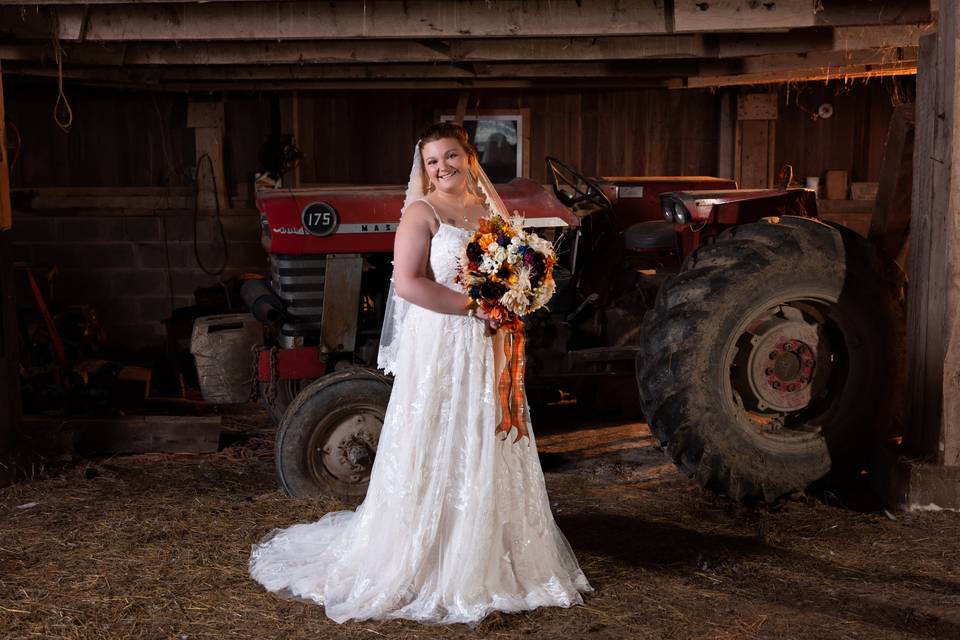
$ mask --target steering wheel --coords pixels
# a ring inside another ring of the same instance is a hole
[[[567,164],[554,157],[547,156],[545,159],[555,195],[565,206],[571,207],[582,202],[588,202],[605,209],[612,209],[612,204],[596,182],[584,176]]]

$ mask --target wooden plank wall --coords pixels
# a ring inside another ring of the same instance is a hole
[[[546,182],[542,157],[555,154],[590,175],[716,174],[719,148],[720,93],[703,90],[638,89],[575,91],[545,90],[479,91],[469,94],[468,113],[489,109],[530,109],[531,121],[531,179]],[[188,185],[194,161],[194,133],[186,127],[187,95],[66,86],[76,118],[72,131],[66,135],[53,122],[51,114],[55,87],[17,80],[7,87],[7,112],[22,137],[20,156],[12,174],[13,187]],[[407,178],[413,140],[440,114],[456,111],[458,91],[375,91],[299,92],[299,141],[307,157],[300,168],[303,184],[402,184]],[[777,166],[788,160],[794,165],[798,179],[834,168],[848,169],[854,181],[878,181],[886,132],[894,100],[891,93],[894,82],[900,83],[902,92],[912,96],[912,81],[897,79],[793,85],[779,89],[775,158]],[[271,95],[266,93],[229,93],[225,98],[227,180],[230,185],[249,184],[257,165],[257,152],[271,132]],[[835,107],[832,119],[812,121],[806,112],[828,101]]]
[[[7,116],[20,134],[21,144],[19,158],[10,176],[13,187],[132,186],[165,186],[168,180],[173,184],[186,184],[184,173],[194,162],[194,132],[186,127],[186,95],[128,91],[67,85],[65,92],[74,113],[74,123],[69,133],[63,132],[53,121],[53,105],[57,95],[55,84],[16,82],[8,78],[6,93]]]
[[[531,119],[531,178],[542,183],[547,179],[543,162],[545,155],[555,155],[573,164],[587,175],[623,175],[712,174],[716,171],[717,141],[716,95],[707,91],[652,90],[585,92],[474,93],[469,97],[467,115],[488,109],[530,109]],[[404,92],[300,93],[300,141],[307,158],[301,166],[302,183],[338,184],[343,183],[376,184],[405,182],[409,173],[412,146],[419,132],[443,113],[455,113],[457,96],[456,92]],[[392,105],[389,118],[384,117],[384,104]]]
[[[776,134],[775,166],[792,163],[797,181],[802,182],[806,176],[822,176],[824,171],[832,169],[848,170],[851,181],[879,181],[888,126],[895,104],[912,101],[916,84],[911,76],[854,81],[849,84],[839,81],[793,84],[779,88],[779,115]],[[828,119],[812,119],[811,115],[825,102],[833,106],[833,115]]]

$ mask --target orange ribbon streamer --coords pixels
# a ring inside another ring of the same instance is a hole
[[[517,318],[500,327],[504,333],[504,355],[507,361],[501,373],[498,388],[501,411],[501,419],[495,432],[508,434],[514,426],[519,432],[513,442],[517,442],[525,436],[529,437],[525,413],[526,401],[524,386],[525,358],[525,338],[523,322]]]

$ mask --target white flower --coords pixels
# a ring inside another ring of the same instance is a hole
[[[553,247],[552,243],[539,237],[535,234],[530,233],[527,238],[527,243],[530,248],[537,252],[547,256],[553,255]]]
[[[481,260],[479,267],[482,272],[490,274],[495,273],[500,269],[501,261],[495,260],[492,256],[484,255]]]
[[[529,267],[522,267],[517,274],[517,282],[515,285],[516,288],[526,293],[530,292],[532,287],[530,279],[531,271]]]
[[[515,289],[510,289],[500,298],[500,302],[510,311],[518,315],[524,315],[527,311],[528,304],[527,297],[521,292]]]

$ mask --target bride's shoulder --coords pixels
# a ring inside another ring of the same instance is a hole
[[[410,226],[424,226],[432,229],[437,216],[431,206],[426,202],[421,200],[417,200],[408,205],[404,210],[401,219],[401,223],[405,222]]]

